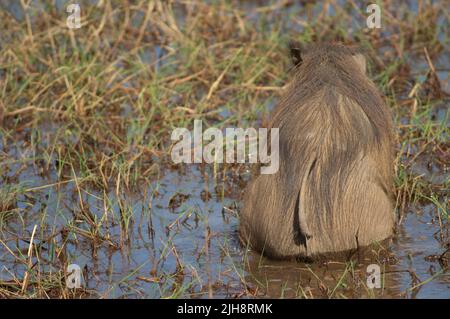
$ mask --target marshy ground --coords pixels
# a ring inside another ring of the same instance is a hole
[[[382,1],[382,29],[366,28],[366,8],[357,1],[125,1],[81,1],[82,29],[67,29],[66,1],[0,1],[0,203],[0,298],[58,297],[63,298],[107,297],[150,298],[256,297],[347,298],[373,297],[388,298],[450,298],[449,254],[450,250],[448,206],[450,149],[449,128],[450,15],[446,1]],[[170,158],[172,129],[179,127],[192,128],[194,119],[201,119],[205,127],[256,127],[265,125],[269,114],[287,80],[290,63],[285,46],[292,37],[302,42],[335,41],[360,45],[368,51],[370,75],[387,98],[398,131],[395,196],[399,224],[395,238],[388,247],[374,246],[375,260],[332,261],[315,263],[270,261],[240,246],[237,231],[241,194],[251,175],[249,165],[173,165]],[[83,288],[74,290],[66,287],[67,265],[80,264],[83,275]],[[382,288],[368,289],[366,267],[373,262],[381,266]]]

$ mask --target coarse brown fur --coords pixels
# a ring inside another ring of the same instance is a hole
[[[272,258],[301,257],[312,257],[352,250],[386,239],[392,235],[395,222],[395,217],[392,198],[394,152],[393,148],[394,134],[390,111],[376,87],[365,73],[365,57],[355,49],[337,44],[316,44],[301,52],[297,44],[291,44],[291,53],[296,64],[291,82],[273,113],[270,127],[279,129],[279,153],[280,165],[277,174],[256,176],[245,191],[244,204],[240,217],[240,236],[242,243]]]

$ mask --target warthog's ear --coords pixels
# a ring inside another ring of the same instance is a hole
[[[297,41],[292,40],[290,41],[289,42],[289,47],[290,51],[291,59],[295,67],[301,64],[302,62],[302,58],[301,54],[302,50],[300,43]]]
[[[362,71],[365,75],[366,71],[366,60],[365,56],[362,53],[358,53],[353,55],[353,58],[356,62],[358,66]]]

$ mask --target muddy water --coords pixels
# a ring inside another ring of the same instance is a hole
[[[92,190],[81,194],[85,204],[84,210],[90,212],[92,218],[102,224],[94,241],[79,230],[91,231],[76,198],[78,194],[73,183],[33,191],[36,186],[52,184],[51,178],[39,178],[32,166],[21,173],[26,191],[17,198],[16,211],[3,221],[2,240],[11,251],[26,253],[34,224],[38,226],[37,244],[40,259],[37,265],[42,273],[59,272],[64,265],[76,263],[83,269],[83,281],[86,288],[94,294],[109,297],[155,298],[160,297],[227,297],[250,296],[281,297],[393,297],[450,298],[450,275],[443,273],[438,259],[434,258],[445,251],[436,237],[439,231],[435,208],[430,204],[404,216],[396,237],[387,250],[379,249],[380,258],[368,260],[361,259],[351,262],[333,261],[311,264],[292,261],[270,261],[240,246],[237,235],[239,196],[233,183],[222,177],[214,181],[210,167],[184,167],[184,171],[168,169],[158,181],[146,187],[143,193],[122,193],[119,200],[114,191],[106,194]],[[3,281],[11,280],[13,275],[22,279],[26,268],[17,262],[3,244],[0,251]],[[379,263],[381,270],[382,288],[366,289],[366,269],[369,263]],[[53,239],[43,242],[53,234],[57,234]],[[243,172],[241,177],[246,180],[248,173]],[[20,158],[18,152],[9,158]],[[7,187],[3,179],[0,188]]]

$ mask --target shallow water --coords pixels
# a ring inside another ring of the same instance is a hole
[[[17,198],[17,210],[10,215],[3,226],[2,239],[11,251],[27,250],[29,245],[25,239],[30,239],[33,226],[38,225],[39,239],[34,242],[39,248],[41,272],[58,271],[62,265],[74,263],[82,267],[86,287],[108,297],[170,297],[178,286],[180,296],[203,297],[236,297],[249,288],[255,296],[284,297],[304,296],[325,297],[344,277],[345,285],[338,288],[332,296],[361,297],[393,297],[450,298],[450,275],[436,275],[442,268],[438,261],[428,257],[441,254],[446,250],[435,237],[440,230],[433,205],[426,206],[418,213],[411,212],[404,217],[395,240],[390,246],[380,266],[384,274],[383,289],[360,289],[366,278],[366,266],[374,260],[360,260],[354,264],[335,262],[310,264],[290,261],[270,261],[240,246],[237,236],[239,193],[233,183],[219,179],[215,184],[210,167],[186,167],[184,172],[168,169],[158,181],[144,188],[144,193],[121,193],[121,204],[113,191],[105,194],[91,190],[82,193],[85,211],[89,211],[94,220],[108,219],[99,229],[101,239],[96,244],[79,230],[89,231],[89,226],[81,215],[74,183],[37,191],[30,190]],[[24,269],[2,245],[0,252],[3,280],[11,280],[11,272],[19,278],[23,278]],[[31,167],[22,172],[22,179],[30,182],[23,186],[29,189],[39,185],[51,184],[51,179],[39,178]],[[434,278],[419,288],[410,290],[415,284],[409,271],[415,273],[420,281]],[[39,246],[40,241],[56,233],[52,240]],[[123,225],[119,220],[127,220],[126,216],[130,217],[129,226]],[[0,188],[7,186],[2,179]],[[247,178],[248,173],[243,172],[243,179]],[[65,239],[64,230],[70,234]],[[125,212],[121,214],[120,204]]]

